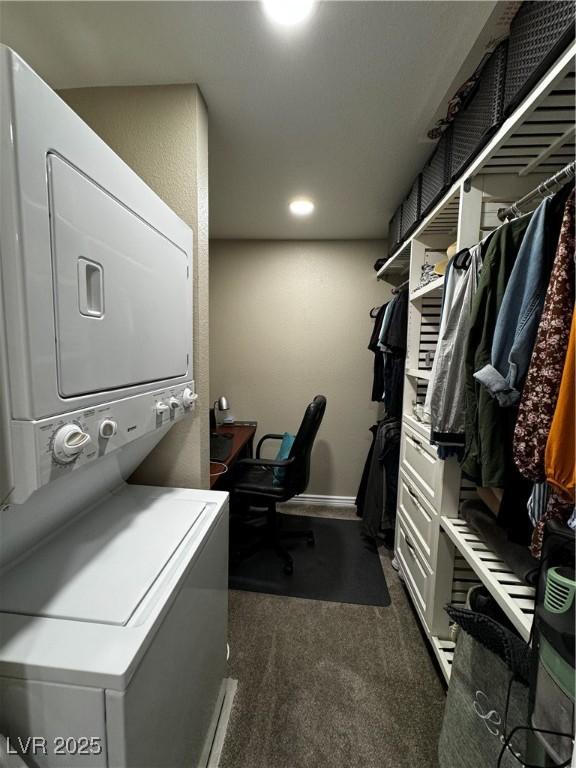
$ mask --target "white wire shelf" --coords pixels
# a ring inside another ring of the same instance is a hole
[[[460,178],[455,181],[435,207],[420,223],[407,240],[403,242],[392,256],[388,263],[410,248],[412,241],[426,234],[448,234],[455,231],[458,217],[460,190],[464,182],[480,174],[511,174],[523,177],[533,173],[551,175],[563,167],[574,158],[575,122],[574,96],[576,43],[573,43],[526,98],[504,122],[496,133]]]
[[[412,368],[407,368],[405,374],[413,378],[422,379],[430,382],[432,375],[432,370],[424,370]]]
[[[443,289],[444,281],[444,275],[441,276],[422,287],[417,289],[410,294],[410,300],[413,301],[428,295],[433,294]]]
[[[441,517],[441,526],[457,549],[492,595],[524,640],[528,641],[533,623],[535,590],[525,584],[512,572],[507,564],[486,545],[463,519]]]
[[[410,264],[411,248],[411,244],[407,243],[404,247],[397,251],[377,272],[377,279],[386,279],[393,284],[398,284],[404,280],[408,275]]]

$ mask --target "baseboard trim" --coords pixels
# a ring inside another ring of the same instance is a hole
[[[355,507],[355,497],[326,495],[302,494],[295,497],[284,503],[288,505],[294,505],[301,504],[334,507]]]

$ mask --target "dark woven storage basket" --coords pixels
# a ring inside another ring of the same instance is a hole
[[[451,161],[451,178],[456,179],[480,151],[490,137],[499,126],[503,117],[503,110],[507,49],[507,41],[497,47],[483,67],[477,87],[465,108],[457,116],[453,123]]]
[[[531,90],[574,38],[575,8],[572,0],[528,0],[523,3],[511,24],[505,89],[504,106],[506,114],[510,113]]]
[[[404,240],[415,228],[420,219],[420,199],[421,177],[419,174],[412,186],[408,195],[402,205],[401,232],[401,240]]]
[[[402,205],[398,207],[389,224],[388,240],[389,246],[389,254],[392,255],[400,243],[401,237]]]
[[[440,139],[435,150],[424,167],[421,174],[421,217],[425,216],[438,201],[450,184],[452,131],[449,127]]]

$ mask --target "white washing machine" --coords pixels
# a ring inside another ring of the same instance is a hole
[[[15,53],[0,45],[0,681],[0,732],[30,766],[158,766],[205,766],[222,701],[226,663],[228,512],[226,493],[134,486],[125,480],[177,420],[194,417],[195,396],[192,366],[192,231],[80,119]]]

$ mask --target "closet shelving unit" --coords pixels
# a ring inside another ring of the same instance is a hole
[[[444,606],[448,603],[464,604],[469,587],[482,582],[489,590],[523,638],[528,639],[533,618],[535,592],[516,577],[505,563],[458,517],[461,501],[475,495],[475,489],[462,478],[458,465],[454,460],[442,461],[437,458],[436,448],[429,443],[429,427],[416,418],[414,406],[424,403],[438,337],[443,285],[442,276],[421,288],[419,282],[423,262],[455,241],[458,249],[474,245],[486,233],[499,226],[498,209],[510,205],[574,159],[575,121],[574,99],[576,43],[571,45],[494,135],[461,177],[455,181],[441,200],[377,273],[377,277],[395,287],[408,278],[410,293],[395,553],[402,568],[407,588],[446,679],[450,677],[454,648]]]
[[[444,277],[440,276],[435,280],[424,286],[419,288],[415,288],[410,297],[412,301],[413,300],[429,295],[442,290],[444,281]]]
[[[529,639],[534,613],[534,588],[528,586],[510,571],[506,563],[493,553],[489,548],[462,519],[441,518],[441,526],[483,584],[491,585],[491,591],[500,606],[525,640]]]
[[[408,242],[401,247],[390,257],[386,263],[377,273],[377,279],[384,279],[388,282],[394,285],[399,285],[408,275],[410,264],[411,244]]]
[[[406,369],[406,375],[413,378],[428,381],[431,379],[431,371],[421,370],[414,368],[415,369],[409,368],[411,369]]]

